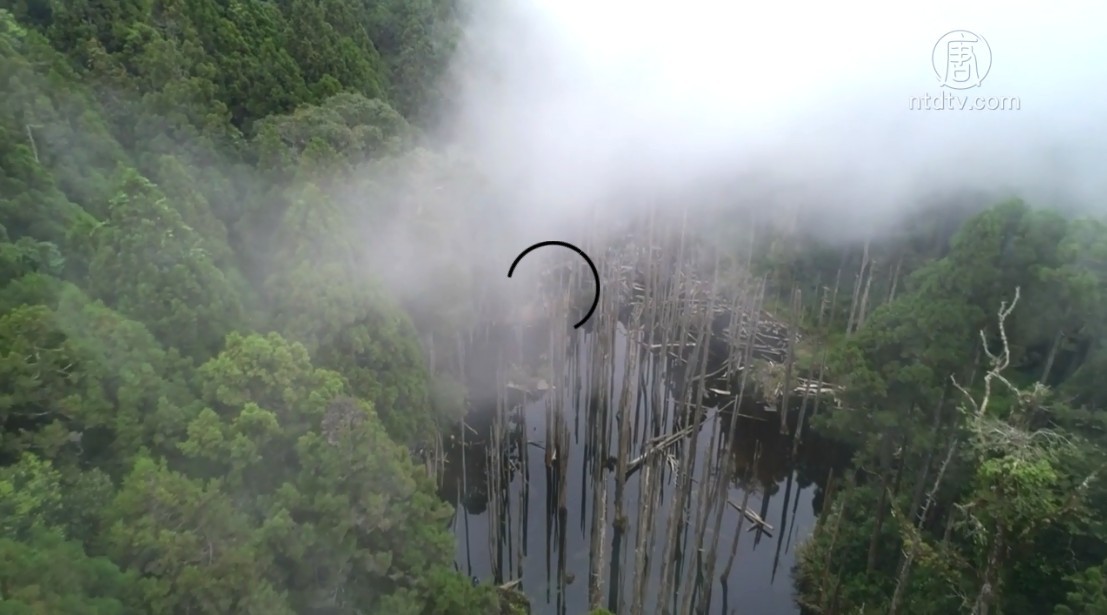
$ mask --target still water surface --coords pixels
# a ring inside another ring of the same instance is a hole
[[[535,614],[580,615],[588,612],[588,584],[593,492],[587,445],[588,396],[599,394],[587,382],[591,359],[584,342],[576,344],[577,363],[564,368],[577,370],[583,384],[557,408],[550,408],[550,393],[535,392],[512,400],[518,417],[508,422],[504,445],[512,475],[495,494],[489,494],[488,448],[496,411],[496,368],[506,356],[541,362],[549,348],[548,337],[539,330],[491,333],[470,351],[470,391],[484,392],[473,396],[463,448],[459,432],[447,446],[447,464],[441,494],[458,509],[452,523],[457,545],[456,566],[469,577],[500,583],[519,580]],[[781,434],[779,414],[755,402],[742,402],[739,413],[750,418],[735,418],[736,393],[705,399],[706,414],[696,452],[696,480],[702,480],[703,463],[724,456],[732,474],[719,533],[713,536],[713,514],[709,519],[702,557],[717,543],[713,586],[696,592],[697,612],[719,614],[791,615],[800,613],[793,599],[792,569],[796,548],[814,528],[829,469],[842,461],[840,452],[807,431],[793,456],[793,436]],[[624,510],[630,521],[622,535],[614,528],[614,472],[608,474],[605,544],[610,567],[603,577],[605,606],[617,613],[630,612],[639,512],[639,471],[626,480]],[[665,556],[665,527],[675,494],[675,478],[672,471],[666,474],[649,553],[651,559],[645,613],[658,612],[661,558]],[[564,512],[558,513],[558,479],[546,466],[547,412],[563,412],[570,435]],[[647,373],[636,376],[642,387],[664,386],[666,403],[674,409],[682,397],[679,371],[657,353],[640,362]],[[622,379],[627,369],[624,332],[620,331],[614,343],[615,382],[612,407],[618,407]],[[693,528],[684,530],[682,579],[697,556]],[[746,506],[772,526],[771,532],[761,530],[737,511],[749,491]],[[502,505],[500,531],[494,532],[488,507]],[[741,523],[740,537],[728,577],[720,581]],[[517,446],[510,431],[525,429],[527,446]],[[737,391],[739,384],[711,383],[713,389]],[[734,419],[738,421],[732,442],[723,443]],[[721,434],[715,450],[710,450],[714,428]],[[489,539],[498,533],[502,538],[499,549]],[[634,448],[630,457],[637,457],[643,450]],[[591,334],[580,332],[585,343]],[[665,432],[677,429],[669,422]],[[527,454],[524,464],[519,449]]]

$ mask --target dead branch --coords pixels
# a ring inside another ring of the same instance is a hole
[[[36,141],[35,141],[32,129],[40,128],[43,126],[36,124],[26,124],[25,128],[28,139],[31,146],[34,159],[36,163],[40,162]]]
[[[1016,306],[1020,297],[1020,288],[1016,286],[1013,298],[1009,305],[1006,301],[1001,302],[997,315],[998,325],[1002,346],[999,355],[992,353],[988,346],[987,338],[984,329],[980,330],[980,334],[983,345],[983,349],[990,362],[990,368],[984,379],[984,394],[978,404],[965,388],[958,383],[955,376],[951,374],[950,378],[953,384],[966,398],[973,408],[975,418],[979,420],[984,415],[991,398],[991,386],[992,380],[997,379],[1017,394],[1019,390],[1001,374],[1010,364],[1010,351],[1005,326],[1005,322]]]

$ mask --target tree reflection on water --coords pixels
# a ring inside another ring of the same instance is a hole
[[[458,538],[458,565],[467,575],[500,583],[518,579],[537,613],[582,613],[588,610],[588,589],[583,579],[588,575],[592,511],[596,496],[590,476],[593,461],[607,465],[609,483],[614,484],[614,459],[596,459],[587,449],[587,394],[596,399],[600,392],[580,390],[559,409],[571,441],[567,460],[556,460],[547,437],[547,392],[534,390],[541,367],[548,363],[549,341],[540,323],[530,327],[490,329],[475,341],[468,354],[471,407],[465,425],[448,436],[441,496],[459,508],[452,525]],[[709,418],[701,428],[703,435],[716,427],[733,438],[720,437],[712,454],[728,472],[730,485],[720,535],[704,540],[718,542],[719,571],[723,571],[741,520],[742,529],[733,565],[718,592],[701,592],[718,598],[696,606],[702,612],[730,612],[731,606],[741,604],[743,612],[795,613],[789,574],[795,545],[810,532],[820,509],[829,472],[844,463],[844,452],[805,429],[802,441],[794,447],[793,436],[781,433],[779,414],[756,401],[748,389],[740,405],[737,400],[740,383],[719,378],[712,382],[702,405]],[[625,606],[630,585],[626,568],[633,570],[635,536],[639,519],[637,472],[626,481],[627,521],[621,524],[610,509],[606,517],[611,525],[609,607]],[[661,358],[653,352],[668,403],[673,408],[682,397],[682,370]],[[496,438],[497,403],[504,409],[496,494],[490,493],[490,445]],[[655,515],[658,527],[663,527],[672,498],[663,492]],[[671,430],[691,423],[692,412],[673,412]],[[772,528],[755,524],[738,512],[745,500],[747,508]],[[511,372],[514,387],[501,394],[496,380]],[[698,552],[686,528],[682,553],[693,556]],[[708,457],[709,437],[702,435],[696,454],[702,460]],[[649,555],[662,558],[663,536],[655,539]],[[795,433],[797,398],[789,415],[789,433]],[[498,504],[496,528],[490,528],[490,502]],[[616,370],[626,365],[625,352],[615,352]],[[713,357],[707,372],[718,372],[722,359]],[[639,386],[652,387],[653,377],[641,376]],[[512,355],[523,360],[513,365],[500,359]],[[674,480],[670,472],[662,488],[671,489]],[[584,361],[575,367],[585,371],[593,367]]]

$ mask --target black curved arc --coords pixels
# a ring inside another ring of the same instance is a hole
[[[529,247],[516,257],[509,270],[507,277],[511,278],[516,267],[523,257],[534,250],[543,247],[553,245],[569,248],[579,254],[589,266],[594,277],[596,290],[593,302],[589,310],[582,320],[573,326],[578,328],[587,322],[597,307],[600,295],[600,279],[597,268],[591,259],[579,248],[574,245],[567,242],[556,240],[549,240],[537,243]]]

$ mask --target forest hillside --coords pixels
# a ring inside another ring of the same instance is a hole
[[[353,227],[397,218],[396,184],[372,183],[403,157],[426,158],[430,174],[444,172],[432,155],[417,149],[420,122],[428,123],[456,24],[452,6],[444,2],[162,1],[56,2],[31,0],[0,4],[0,414],[0,612],[45,614],[174,613],[489,613],[496,603],[492,590],[454,572],[449,507],[436,497],[432,475],[412,451],[431,448],[431,437],[459,408],[457,386],[430,379],[412,317],[367,274]],[[328,195],[355,163],[380,172],[362,179],[364,197],[355,210]],[[426,331],[456,316],[444,310],[421,315]],[[425,219],[428,235],[442,220]]]

